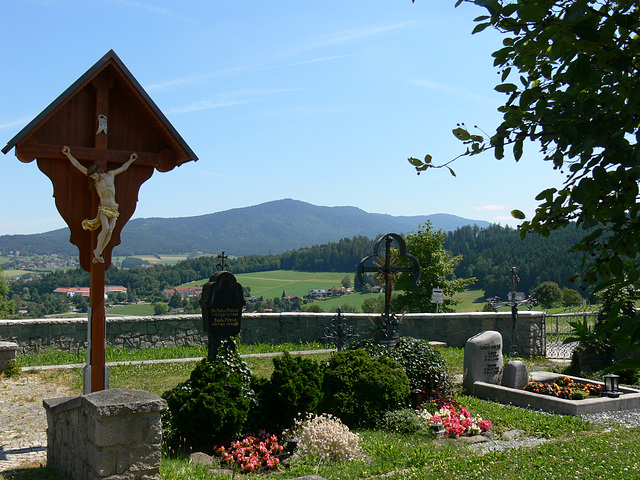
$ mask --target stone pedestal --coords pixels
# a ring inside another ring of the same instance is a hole
[[[0,341],[0,373],[5,371],[9,369],[11,365],[15,362],[18,348],[18,344],[14,343],[15,342]]]
[[[529,382],[529,373],[528,368],[524,362],[520,360],[511,360],[506,363],[504,368],[502,382],[502,386],[517,389],[523,389]]]
[[[146,391],[119,389],[112,389],[91,393],[83,396],[46,399],[42,402],[47,412],[47,464],[63,477],[75,480],[107,479],[112,480],[160,480],[161,444],[162,433],[160,412],[166,408],[166,401]]]
[[[473,384],[477,381],[494,384],[500,384],[503,371],[503,356],[502,352],[503,346],[502,335],[496,331],[484,331],[468,339],[465,345],[463,366],[464,370],[463,379],[463,390],[468,394],[473,395],[474,389]]]

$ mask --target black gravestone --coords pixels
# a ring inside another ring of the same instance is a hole
[[[218,271],[212,275],[207,283],[203,287],[200,303],[202,314],[204,331],[209,335],[208,354],[208,361],[214,361],[219,345],[224,341],[238,335],[241,330],[241,323],[242,309],[246,303],[243,293],[242,285],[238,283],[234,275],[227,271]]]

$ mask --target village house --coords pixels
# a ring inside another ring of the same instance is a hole
[[[53,292],[54,294],[59,295],[66,295],[72,297],[78,295],[89,298],[90,294],[90,287],[57,287]],[[106,299],[109,293],[113,293],[115,294],[122,293],[127,294],[127,288],[123,286],[119,286],[107,285],[104,289],[104,295]]]
[[[190,298],[196,296],[201,295],[202,291],[202,286],[190,286],[188,287],[175,287],[172,289],[167,289],[163,290],[163,294],[168,297],[170,297],[177,293],[183,298]]]

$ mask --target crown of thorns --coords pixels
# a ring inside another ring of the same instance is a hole
[[[87,176],[90,176],[96,173],[98,173],[102,172],[101,168],[97,165],[92,165],[87,168]]]

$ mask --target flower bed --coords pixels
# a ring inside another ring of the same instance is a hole
[[[241,440],[234,442],[227,453],[224,446],[215,448],[215,454],[222,457],[222,462],[232,465],[237,465],[242,473],[247,473],[278,469],[279,457],[283,452],[284,448],[278,443],[278,439],[276,435],[270,435],[263,431],[261,431],[258,436],[247,435]]]
[[[425,410],[420,411],[419,416],[425,420],[429,425],[443,425],[446,435],[453,438],[461,436],[473,436],[490,430],[491,426],[491,421],[485,420],[478,416],[472,416],[470,412],[464,407],[460,407],[459,411],[454,405],[449,404],[442,407],[436,413],[432,414]]]
[[[533,392],[538,394],[554,396],[560,398],[574,400],[580,400],[591,397],[600,397],[603,391],[603,386],[590,383],[579,383],[566,376],[561,376],[552,382],[537,382],[533,381],[528,383],[524,388],[525,391]]]

